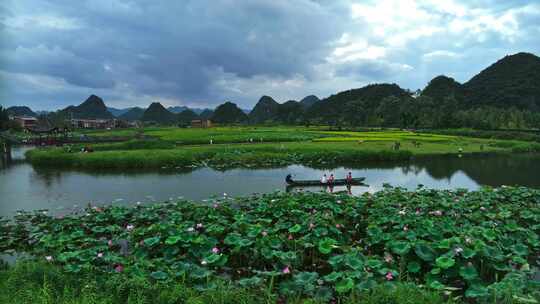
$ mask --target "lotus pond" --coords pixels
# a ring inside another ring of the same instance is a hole
[[[21,212],[11,220],[3,220],[0,226],[0,253],[25,253],[37,259],[62,267],[68,272],[76,273],[90,271],[114,276],[127,274],[160,282],[179,282],[209,290],[221,281],[229,281],[243,287],[286,296],[306,296],[328,301],[334,297],[372,288],[379,283],[413,282],[431,289],[448,293],[450,297],[497,300],[508,295],[508,290],[512,290],[512,298],[533,303],[539,295],[539,283],[530,278],[537,267],[540,247],[540,191],[522,187],[483,188],[479,191],[418,189],[412,192],[401,188],[386,187],[381,191],[356,197],[318,193],[275,193],[258,196],[217,199],[204,204],[181,201],[131,207],[111,206],[89,207],[84,212],[62,216],[51,216],[47,211]]]

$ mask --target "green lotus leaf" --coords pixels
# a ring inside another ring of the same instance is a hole
[[[455,260],[452,258],[446,256],[442,256],[436,259],[436,265],[441,268],[443,269],[447,269],[455,265]]]
[[[520,243],[513,246],[513,252],[520,256],[527,256],[529,253],[529,248],[525,245]]]
[[[421,259],[428,262],[435,260],[436,254],[435,250],[433,249],[429,246],[425,244],[419,244],[417,245],[416,245],[414,250],[415,250],[416,255]]]
[[[399,255],[405,255],[409,252],[411,247],[409,243],[405,241],[396,241],[391,243],[391,250],[395,253]]]
[[[383,264],[380,260],[374,259],[368,259],[367,263],[366,261],[366,266],[367,266],[372,269],[376,269],[380,268]]]
[[[343,264],[344,258],[346,256],[342,255],[335,255],[328,259],[328,263],[333,267],[335,268],[341,264],[342,262]]]
[[[153,272],[150,274],[152,278],[153,278],[157,280],[166,280],[168,278],[168,274],[162,271],[156,271],[158,272]]]
[[[478,276],[478,274],[474,266],[463,266],[462,268],[461,266],[459,273],[461,277],[468,281],[476,279]]]
[[[438,281],[436,280],[434,280],[430,282],[428,286],[433,289],[437,290],[441,290],[445,288],[446,286]]]
[[[295,274],[293,278],[294,278],[294,280],[301,284],[312,284],[318,277],[318,273],[314,272],[300,272],[302,273]]]
[[[76,273],[80,272],[82,269],[83,268],[79,265],[73,264],[69,264],[64,267],[65,268],[67,272]]]
[[[240,279],[238,282],[241,286],[246,287],[253,287],[261,285],[261,284],[263,281],[263,279],[257,276],[253,276],[255,277]]]
[[[370,290],[377,286],[377,282],[373,279],[371,278],[367,278],[356,285],[356,288],[361,291]]]
[[[225,239],[224,238],[224,243],[228,245],[236,246],[240,241],[242,238],[240,234],[236,233],[229,233]]]
[[[334,282],[338,279],[342,277],[342,273],[340,272],[333,272],[323,277],[324,280],[330,282]]]
[[[347,256],[345,260],[345,264],[351,268],[357,270],[361,269],[364,267],[364,263],[363,262],[359,257],[355,256]]]
[[[496,231],[490,230],[485,229],[482,233],[483,236],[489,241],[494,241],[497,237]]]
[[[418,273],[420,271],[421,267],[419,263],[415,261],[411,261],[413,262],[408,263],[407,267],[407,271],[410,273]]]
[[[335,288],[338,293],[345,293],[351,290],[354,286],[354,282],[351,278],[348,278],[341,280],[336,284]]]
[[[336,245],[337,241],[333,239],[329,238],[325,238],[320,241],[319,240],[318,247],[319,251],[323,254],[329,254],[333,249]]]
[[[145,240],[143,242],[145,246],[151,247],[159,243],[160,239],[159,237],[150,237],[152,238],[143,239]]]
[[[192,277],[196,279],[200,279],[205,278],[211,275],[212,272],[205,268],[194,265],[192,271],[191,270],[188,274]]]
[[[315,291],[314,296],[315,300],[316,300],[322,303],[328,303],[333,297],[333,293],[331,288],[324,286],[322,286]]]
[[[296,224],[287,230],[291,233],[296,233],[300,231],[302,227],[298,224]]]
[[[182,237],[180,236],[169,236],[165,241],[166,244],[169,245],[173,245],[177,243],[181,240],[182,240]]]
[[[464,258],[469,259],[475,256],[476,254],[477,253],[473,250],[468,248],[464,248],[461,254]]]
[[[212,254],[204,258],[204,260],[209,264],[212,264],[218,261],[222,256],[221,254]]]
[[[473,285],[473,286],[466,290],[465,295],[466,297],[475,298],[480,298],[487,297],[489,294],[489,292],[487,288],[483,286],[477,285]]]
[[[442,270],[440,269],[442,268],[435,267],[437,268],[433,268],[430,272],[431,274],[436,275],[440,274]]]

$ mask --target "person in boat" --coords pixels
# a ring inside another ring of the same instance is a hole
[[[328,184],[332,184],[331,185],[333,184],[335,179],[333,174],[332,173],[328,179]]]
[[[347,184],[351,185],[349,184],[351,184],[353,179],[352,177],[352,173],[350,171],[346,176],[346,180]]]
[[[289,174],[285,177],[287,178],[285,179],[287,183],[292,183],[293,182],[291,174]]]
[[[326,174],[324,174],[321,179],[320,181],[322,184],[326,184],[327,182],[327,178]]]

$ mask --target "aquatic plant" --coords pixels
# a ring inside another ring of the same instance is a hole
[[[210,288],[218,278],[232,281],[242,287],[276,291],[285,296],[304,296],[325,299],[338,295],[370,289],[380,283],[415,282],[434,290],[450,292],[457,296],[480,298],[503,296],[509,282],[529,282],[523,284],[539,284],[526,279],[534,270],[540,246],[540,191],[526,188],[503,187],[469,192],[465,190],[448,191],[421,189],[410,191],[398,188],[387,188],[377,193],[355,197],[317,193],[272,194],[234,199],[226,198],[203,205],[185,201],[132,207],[107,206],[87,209],[85,213],[68,215],[58,218],[43,212],[21,212],[11,221],[4,221],[0,229],[0,250],[6,252],[25,252],[73,273],[92,271],[114,275],[122,273],[145,277],[155,281],[180,281]],[[530,294],[518,294],[524,299],[532,299]]]

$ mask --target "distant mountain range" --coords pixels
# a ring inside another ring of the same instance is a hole
[[[504,127],[509,128],[526,126],[540,128],[540,58],[530,53],[520,53],[502,58],[462,84],[447,76],[441,75],[433,78],[419,94],[415,94],[394,84],[373,84],[360,88],[340,92],[323,99],[313,95],[307,96],[299,101],[291,100],[280,104],[269,96],[262,96],[251,111],[240,109],[234,102],[227,102],[218,106],[215,110],[178,106],[166,108],[157,102],[151,104],[147,109],[135,107],[122,109],[108,108],[100,97],[92,95],[79,106],[70,106],[59,111],[46,114],[58,121],[69,118],[119,118],[129,120],[140,120],[166,124],[184,123],[197,118],[210,119],[219,123],[275,123],[296,124],[303,123],[387,126],[438,127],[468,126],[477,127]],[[7,108],[12,115],[38,115],[26,106]]]
[[[15,116],[23,116],[36,117],[39,115],[38,114],[32,111],[29,107],[25,106],[15,106],[7,108],[8,115]]]

